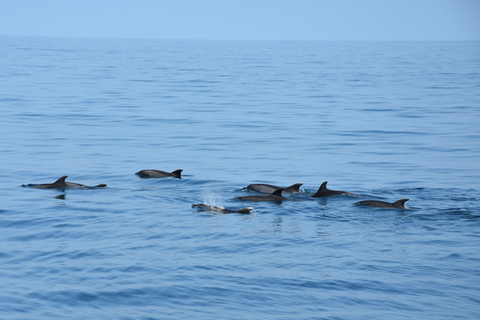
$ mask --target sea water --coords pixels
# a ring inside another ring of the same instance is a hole
[[[0,37],[0,160],[0,319],[480,319],[480,42],[311,42],[205,41]],[[267,183],[282,186],[303,182],[300,194],[286,195],[291,200],[279,203],[239,201],[235,197],[258,194],[242,190],[250,183]],[[65,174],[68,181],[89,185],[108,184],[104,189],[34,189],[22,185],[53,182]],[[142,179],[134,174],[141,169],[184,170],[182,179]],[[215,213],[190,207],[197,202],[234,209],[252,206],[256,209],[249,215]],[[391,202],[408,197],[407,209],[383,209],[358,206],[356,202],[369,199]],[[330,189],[350,191],[357,196],[311,197],[324,180]]]

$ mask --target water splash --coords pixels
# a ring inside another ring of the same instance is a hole
[[[207,205],[219,207],[223,208],[225,208],[219,204],[223,202],[222,200],[222,196],[219,193],[212,190],[206,189],[203,193],[202,197],[203,199],[203,203]]]

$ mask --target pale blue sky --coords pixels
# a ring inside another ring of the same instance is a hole
[[[62,36],[181,39],[314,40],[480,40],[480,0],[0,0],[0,35]]]

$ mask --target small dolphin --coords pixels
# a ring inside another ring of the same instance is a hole
[[[181,172],[184,170],[180,169],[176,170],[172,172],[167,172],[159,170],[155,170],[149,169],[151,170],[142,170],[135,173],[138,175],[142,178],[155,178],[174,177],[180,179],[181,179]]]
[[[254,209],[253,207],[247,207],[242,209],[236,210],[232,210],[221,207],[216,206],[212,206],[203,204],[192,204],[192,208],[197,207],[207,211],[213,211],[223,213],[235,213],[246,214],[250,214],[250,211]]]
[[[249,189],[253,191],[256,191],[261,193],[272,194],[275,190],[282,189],[281,187],[276,186],[268,184],[251,184],[244,188],[244,190]],[[299,192],[299,188],[304,184],[302,183],[297,183],[285,188],[283,188],[283,193],[297,193]]]
[[[282,193],[283,189],[278,189],[274,191],[274,192],[267,196],[247,196],[234,198],[238,200],[253,201],[257,202],[266,201],[275,201],[279,202],[281,201],[290,200],[287,198],[282,196]]]
[[[325,197],[339,195],[355,195],[355,194],[344,191],[341,191],[331,190],[326,187],[328,181],[326,181],[322,183],[317,192],[313,195],[311,196],[314,198]]]
[[[372,200],[368,200],[357,202],[356,204],[363,205],[372,206],[370,207],[387,208],[392,208],[405,209],[405,205],[404,207],[405,202],[409,200],[410,199],[402,199],[391,203],[382,201]]]
[[[63,188],[67,188],[68,186],[65,181],[65,179],[69,176],[63,176],[53,183],[47,184],[42,184],[28,185],[38,189],[44,189]]]
[[[94,186],[87,186],[82,184],[70,182],[66,182],[66,183],[68,187],[79,188],[94,188],[107,187],[107,185],[105,184],[101,184]]]
[[[68,188],[90,188],[105,187],[108,185],[104,184],[100,184],[92,187],[81,184],[70,182],[66,182],[65,179],[69,176],[63,176],[53,183],[47,184],[35,184],[23,185],[25,186],[29,186],[40,189],[44,189],[63,188],[61,189]]]

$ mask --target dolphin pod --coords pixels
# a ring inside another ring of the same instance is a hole
[[[284,188],[268,184],[251,184],[242,189],[268,194],[266,195],[256,195],[236,197],[236,200],[256,202],[281,202],[291,200],[295,201],[295,199],[290,199],[283,196],[284,193],[300,193],[299,189],[302,183],[296,183],[292,185]],[[53,183],[21,185],[41,189],[50,189],[81,188],[97,188],[106,187],[106,184],[101,184],[94,186],[88,186],[77,183],[64,181],[68,176],[64,175]],[[394,202],[388,202],[376,200],[366,200],[357,202],[354,204],[379,208],[392,209],[406,209],[405,204],[409,199],[404,198]],[[147,170],[141,170],[134,173],[142,178],[162,178],[171,177],[181,179],[182,169],[169,172],[158,170],[149,169]],[[234,213],[249,214],[253,207],[247,207],[242,209],[234,210],[228,209],[221,207],[203,204],[193,204],[192,208],[196,207],[208,211],[212,211],[222,213]],[[324,181],[315,194],[310,197],[314,198],[327,197],[340,195],[357,196],[356,194],[345,191],[331,190],[327,188],[327,181]]]

